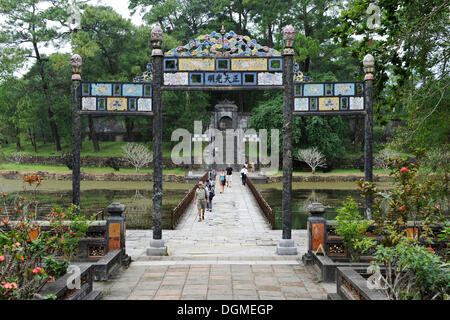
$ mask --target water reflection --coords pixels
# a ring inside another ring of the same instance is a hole
[[[326,207],[325,219],[333,220],[337,214],[336,210],[342,206],[342,202],[349,196],[353,197],[358,202],[361,213],[363,213],[363,200],[356,189],[356,184],[352,183],[294,183],[292,195],[292,229],[306,229],[306,224],[308,216],[307,207],[313,202],[322,202]],[[263,196],[275,212],[275,229],[282,229],[282,195],[281,184],[277,183],[276,184],[256,185]],[[387,188],[387,185],[381,187]]]

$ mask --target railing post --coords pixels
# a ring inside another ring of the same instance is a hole
[[[314,202],[309,205],[307,209],[310,214],[307,220],[307,253],[302,256],[302,260],[305,265],[312,264],[312,259],[313,251],[316,251],[322,248],[324,252],[326,249],[326,238],[327,234],[326,225],[326,219],[323,217],[325,212],[326,207],[322,204],[318,202]]]
[[[121,250],[121,265],[130,265],[131,259],[126,253],[126,219],[122,215],[126,208],[126,206],[122,204],[118,203],[111,203],[107,208],[109,215],[107,219],[106,231],[107,243],[107,252],[114,250]]]

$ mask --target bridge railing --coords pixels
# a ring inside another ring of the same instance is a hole
[[[198,183],[196,183],[190,191],[172,211],[171,214],[171,223],[172,229],[175,229],[181,218],[191,202],[193,201],[195,193],[195,191],[197,188]],[[208,177],[208,172],[206,172],[199,181],[201,181],[205,183]]]
[[[264,214],[273,230],[275,227],[275,214],[272,209],[262,196],[260,192],[256,189],[253,183],[249,177],[247,175],[246,181],[248,186],[259,205]]]

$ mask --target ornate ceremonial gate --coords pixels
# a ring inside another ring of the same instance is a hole
[[[297,31],[290,25],[284,29],[284,50],[283,54],[274,49],[259,45],[256,41],[247,36],[238,35],[231,31],[226,33],[222,28],[222,32],[201,36],[185,45],[173,49],[162,55],[163,33],[160,27],[153,28],[151,37],[152,51],[152,63],[148,64],[146,73],[131,83],[93,82],[81,82],[81,57],[77,55],[72,56],[73,77],[73,203],[78,205],[80,201],[80,160],[81,144],[80,115],[92,114],[99,115],[153,116],[153,152],[154,156],[153,189],[153,238],[147,251],[147,255],[164,255],[167,251],[162,234],[162,90],[202,90],[206,91],[257,90],[284,90],[283,159],[283,196],[282,200],[283,224],[282,238],[277,248],[278,254],[297,254],[297,249],[291,235],[292,152],[292,115],[306,116],[317,115],[344,115],[365,114],[365,181],[372,181],[372,101],[373,57],[369,55],[363,60],[366,73],[365,82],[351,82],[321,83],[303,82],[303,77],[294,61],[294,43]],[[370,199],[366,204],[366,215],[370,215]]]

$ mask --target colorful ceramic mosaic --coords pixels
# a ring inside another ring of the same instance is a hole
[[[355,95],[355,84],[353,83],[336,83],[334,86],[334,95],[338,96],[339,95],[350,96]]]
[[[164,73],[164,85],[188,85],[188,73],[186,72],[179,72],[175,73]]]
[[[231,62],[231,69],[234,71],[266,71],[268,68],[267,59],[250,59],[246,58],[244,59],[232,59]]]
[[[115,97],[113,98],[107,98],[107,111],[126,111],[127,109],[127,98],[119,98]]]
[[[179,66],[179,70],[184,71],[213,71],[215,68],[215,60],[213,59],[179,59],[178,62]]]
[[[142,98],[138,100],[138,111],[152,111],[152,99],[150,98]]]
[[[252,39],[248,36],[237,35],[233,30],[224,34],[223,39],[221,34],[215,31],[210,34],[200,36],[193,40],[190,40],[188,44],[172,49],[164,54],[167,56],[194,57],[222,56],[227,57],[250,56],[266,57],[281,56],[280,52],[274,49],[258,44],[256,40]]]
[[[339,98],[335,97],[331,97],[333,98],[319,98],[319,111],[328,111],[339,110],[339,102],[340,102]]]
[[[323,96],[324,94],[324,88],[323,84],[305,84],[304,87],[304,96]]]
[[[129,96],[138,97],[143,95],[143,85],[141,84],[123,84],[122,89],[122,95],[125,96]]]
[[[364,101],[363,97],[350,97],[350,110],[364,110]]]
[[[97,106],[96,103],[96,98],[94,97],[83,97],[82,100],[82,110],[86,110],[95,111]]]
[[[295,98],[294,103],[294,111],[308,111],[309,107],[308,108],[309,99],[307,98]]]
[[[283,84],[283,80],[282,73],[258,73],[258,85],[281,85]]]
[[[91,86],[91,95],[94,96],[112,96],[112,84],[94,83],[92,83]]]

